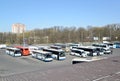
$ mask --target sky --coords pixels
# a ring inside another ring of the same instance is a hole
[[[11,30],[12,24],[19,23],[25,24],[27,30],[30,30],[38,28],[47,28],[55,26],[62,26],[69,27],[74,26],[78,27],[97,26],[103,26],[109,24],[111,24],[120,23],[120,0],[0,0],[0,32],[11,32]]]

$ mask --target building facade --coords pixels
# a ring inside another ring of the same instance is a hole
[[[13,24],[12,27],[12,33],[23,33],[25,30],[25,25],[20,23],[15,23],[17,24]]]

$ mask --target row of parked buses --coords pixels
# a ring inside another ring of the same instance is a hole
[[[53,59],[60,60],[65,60],[66,59],[65,52],[64,50],[60,49],[60,47],[54,46],[52,46],[48,48],[49,47],[37,46],[31,46],[27,47],[17,46],[15,47],[6,47],[6,52],[7,54],[15,57],[22,56],[26,56],[30,55],[34,58],[39,59],[43,61],[47,61],[45,62],[52,61]]]
[[[15,57],[20,56],[26,56],[30,55],[34,58],[39,59],[45,61],[52,61],[53,59],[60,60],[65,60],[66,58],[66,53],[70,53],[68,54],[76,56],[81,57],[96,56],[100,56],[106,54],[112,54],[112,52],[111,48],[113,48],[113,47],[109,45],[109,46],[106,44],[92,44],[92,46],[85,46],[78,44],[73,44],[69,46],[70,51],[68,52],[62,49],[62,47],[65,48],[65,46],[64,45],[56,44],[57,45],[47,46],[35,46],[21,47],[23,46],[8,47],[6,49],[6,53],[10,55]]]
[[[18,57],[16,56],[26,56],[30,55],[29,49],[27,47],[17,46],[15,47],[6,47],[6,53],[9,55]]]
[[[105,54],[112,54],[112,50],[109,46],[108,48],[108,45],[104,44],[94,44],[91,46],[84,46],[72,47],[70,54],[71,55],[83,57],[92,56],[99,56]]]
[[[114,49],[113,45],[109,44],[111,45],[105,44],[92,44],[92,46],[84,46],[72,47],[71,52],[70,54],[73,55],[82,57],[93,56],[100,56],[106,54],[112,54],[113,50],[112,52],[113,47]],[[97,60],[100,60],[98,59],[83,59],[76,58],[72,59],[72,64],[80,63],[85,62],[89,62]]]

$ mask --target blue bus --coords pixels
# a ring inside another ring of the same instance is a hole
[[[116,42],[113,44],[113,48],[120,48],[120,42]]]

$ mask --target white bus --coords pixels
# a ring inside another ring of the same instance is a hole
[[[37,50],[38,50],[38,47],[34,46],[30,46],[28,47],[31,55],[32,53],[32,51]]]
[[[39,59],[46,62],[49,62],[53,60],[52,55],[52,53],[50,52],[48,52],[40,50],[33,50],[32,53],[32,57]]]
[[[64,50],[59,50],[48,48],[50,49],[45,48],[44,50],[43,48],[43,51],[47,51],[52,53],[52,57],[55,59],[60,60],[65,60],[66,59],[65,52]]]
[[[16,57],[23,55],[22,54],[20,49],[15,48],[11,47],[7,47],[6,50],[6,54]]]
[[[70,55],[73,55],[83,57],[87,57],[87,53],[83,50],[79,49],[71,49]]]
[[[70,44],[70,50],[73,48],[81,46],[80,44]]]
[[[104,55],[104,49],[101,47],[95,47],[97,52],[98,57],[99,56]]]
[[[97,54],[97,56],[100,56],[104,54],[104,49],[101,47],[90,46],[86,46],[89,48],[94,49]]]
[[[55,46],[54,45],[50,46],[50,48],[58,50],[62,50],[63,49],[59,46]]]
[[[8,46],[6,44],[0,44],[0,49],[4,49]]]
[[[103,44],[93,44],[93,46],[98,47],[102,47],[104,51],[104,54],[112,54],[112,49],[109,49],[111,48],[107,46],[109,45]]]
[[[88,56],[96,56],[97,54],[97,52],[95,48],[91,48],[86,46],[78,46],[80,47],[76,47],[76,49],[80,49],[86,51]]]

